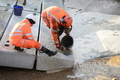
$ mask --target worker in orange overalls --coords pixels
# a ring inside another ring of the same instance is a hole
[[[44,10],[41,15],[42,19],[47,27],[50,28],[50,31],[52,35],[52,38],[56,47],[56,48],[61,49],[60,40],[59,41],[59,36],[65,31],[66,34],[69,35],[72,28],[72,23],[73,21],[69,14],[64,10],[61,8],[56,6],[53,6],[49,7]]]
[[[43,51],[44,52],[50,56],[52,56],[56,54],[58,52],[51,51],[43,46],[38,42],[35,40],[34,40],[31,29],[31,26],[36,23],[35,20],[36,22],[35,18],[36,19],[35,15],[31,14],[27,15],[25,19],[22,21],[16,24],[12,30],[10,34],[9,40],[11,44],[15,46],[14,49],[20,51],[21,51],[25,50],[20,48],[35,48],[39,50],[39,51]]]

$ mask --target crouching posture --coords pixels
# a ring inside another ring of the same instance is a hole
[[[16,24],[12,30],[10,34],[9,39],[10,43],[15,46],[14,49],[19,51],[23,51],[24,49],[21,48],[34,48],[38,49],[38,50],[43,52],[50,56],[52,56],[56,54],[58,52],[54,51],[56,52],[50,50],[46,48],[40,43],[36,41],[33,37],[32,33],[31,28],[36,22],[35,23],[36,19],[35,15],[31,14],[30,14],[28,15],[27,15],[25,19],[22,21]]]

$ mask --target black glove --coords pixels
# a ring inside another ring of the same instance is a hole
[[[51,51],[43,46],[42,47],[39,51],[45,52],[48,56],[54,56],[57,52],[58,51],[53,52],[55,51]]]
[[[25,50],[23,49],[22,49],[19,47],[15,46],[14,49],[21,52]]]
[[[55,51],[50,51],[48,54],[47,52],[48,56],[52,56],[56,55],[57,51],[53,52]]]

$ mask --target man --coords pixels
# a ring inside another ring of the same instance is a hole
[[[10,34],[9,40],[11,44],[15,46],[14,49],[19,51],[23,51],[24,50],[20,48],[34,48],[38,49],[38,50],[46,53],[47,55],[52,56],[56,54],[58,52],[55,52],[51,51],[43,46],[38,42],[35,40],[34,39],[32,34],[31,27],[34,26],[32,25],[36,23],[35,20],[36,22],[35,18],[36,19],[35,15],[31,14],[27,15],[25,19],[22,21],[16,24],[12,30]]]
[[[47,27],[50,28],[50,31],[52,35],[52,38],[56,47],[56,48],[61,49],[61,47],[59,37],[63,32],[64,30],[67,36],[68,35],[69,35],[72,28],[72,19],[68,13],[61,8],[56,6],[52,6],[47,8],[42,12],[41,16],[42,18],[42,19]]]

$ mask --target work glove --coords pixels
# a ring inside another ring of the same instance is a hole
[[[57,43],[56,48],[60,49],[60,45],[58,44]]]
[[[14,49],[21,52],[25,50],[23,49],[22,49],[19,47],[15,46]]]
[[[42,47],[39,51],[41,52],[41,51],[46,53],[48,56],[52,56],[56,55],[57,51],[55,51],[55,52],[50,50],[43,46]]]
[[[57,51],[53,52],[55,51],[49,51],[51,52],[47,53],[48,56],[52,56],[56,55]]]
[[[63,51],[64,49],[62,46],[58,45],[56,45],[56,49],[57,48]]]

